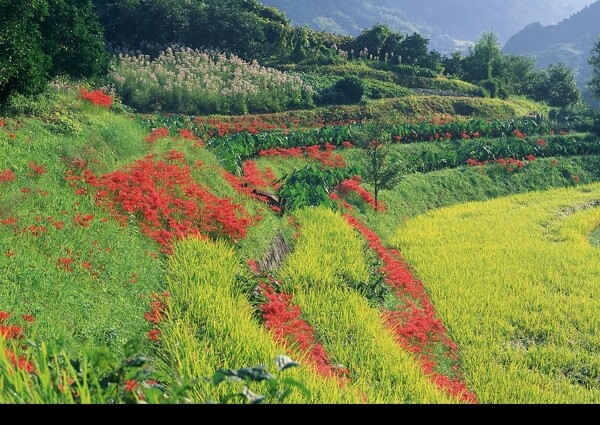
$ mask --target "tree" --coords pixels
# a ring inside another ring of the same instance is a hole
[[[388,24],[376,24],[371,28],[363,30],[347,47],[354,49],[357,53],[354,55],[358,56],[358,52],[366,52],[367,58],[371,56],[376,57],[380,55],[383,57],[382,50],[386,45],[386,41],[395,33]]]
[[[589,63],[592,67],[592,75],[591,79],[588,84],[594,98],[600,99],[600,38],[594,45],[592,50],[592,54],[588,60]]]
[[[582,94],[576,83],[572,68],[560,63],[559,64],[550,64],[547,69],[548,75],[548,79],[547,100],[550,106],[559,107],[566,107],[574,105],[580,102],[582,98]]]
[[[503,54],[502,49],[496,36],[493,32],[484,32],[482,36],[470,50],[463,62],[463,68],[465,73],[465,77],[468,81],[476,83],[485,80],[489,80],[495,78],[502,77],[501,59]]]
[[[109,58],[104,43],[103,31],[93,10],[91,0],[49,0],[49,13],[46,19],[41,23],[41,32],[44,40],[43,47],[44,52],[51,58],[51,66],[50,73],[52,77],[63,74],[75,77],[91,77],[102,75],[107,71]]]
[[[407,64],[413,64],[420,65],[427,68],[429,64],[429,55],[428,46],[429,40],[415,32],[404,38],[400,44],[398,53],[402,58],[402,63]]]
[[[457,50],[452,53],[450,57],[443,57],[441,61],[444,68],[444,74],[453,77],[462,78],[464,74],[463,64],[464,58],[461,52]]]
[[[44,0],[32,0],[28,1],[16,0],[0,0],[0,62],[0,101],[5,101],[14,90],[26,94],[33,94],[39,92],[44,88],[47,81],[50,62],[48,56],[44,54],[40,26],[41,21],[48,14],[48,3]]]
[[[363,180],[367,183],[373,185],[375,205],[377,209],[380,190],[392,189],[399,181],[401,177],[402,163],[392,158],[390,154],[390,142],[391,138],[389,134],[381,130],[381,126],[376,124],[363,126],[356,130],[353,139],[358,147],[362,149],[362,154],[359,160],[359,166]]]

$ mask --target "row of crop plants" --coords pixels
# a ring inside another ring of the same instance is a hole
[[[600,252],[589,244],[589,236],[600,223],[600,186],[595,185],[519,195],[502,199],[456,206],[425,214],[400,225],[391,241],[393,245],[400,249],[427,285],[428,291],[451,336],[461,348],[466,381],[483,403],[599,403],[600,396],[597,330],[600,325],[597,312],[600,306],[595,294],[600,277]]]

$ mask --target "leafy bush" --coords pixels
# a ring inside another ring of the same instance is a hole
[[[335,209],[335,202],[328,197],[335,187],[344,180],[356,174],[355,169],[345,168],[324,168],[321,166],[308,165],[300,169],[294,171],[280,179],[283,183],[279,190],[279,194],[284,200],[284,205],[285,209],[290,211],[307,206],[313,206],[324,205]]]
[[[343,94],[344,103],[357,103],[361,100],[364,93],[364,84],[361,78],[353,75],[346,75],[334,85],[334,90],[335,90]]]
[[[40,93],[45,87],[50,78],[62,75],[91,78],[102,75],[107,71],[108,57],[104,44],[102,29],[92,9],[92,0],[35,0],[27,2],[4,1],[0,3],[0,43],[5,51],[0,58],[0,100],[6,100],[11,93],[15,92],[28,95]]]
[[[49,58],[43,53],[41,34],[39,30],[39,24],[47,13],[47,3],[42,0],[34,0],[27,2],[14,2],[4,1],[0,2],[0,43],[3,47],[0,59],[0,101],[5,101],[13,91],[29,94],[40,92],[46,84],[46,74],[50,68]]]

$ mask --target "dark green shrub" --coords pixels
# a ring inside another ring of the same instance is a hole
[[[103,31],[93,10],[91,0],[48,0],[49,12],[48,16],[41,25],[41,32],[44,40],[43,47],[44,51],[51,59],[52,64],[50,72],[51,76],[66,75],[78,78],[83,77],[93,77],[103,75],[108,69],[108,55],[104,44]]]
[[[339,92],[343,94],[345,103],[357,103],[361,100],[365,90],[363,81],[359,77],[352,75],[346,75],[334,85],[334,90]]]
[[[39,27],[41,21],[48,14],[48,6],[45,0],[34,0],[25,2],[16,0],[0,0],[0,44],[1,48],[0,59],[0,101],[5,101],[11,92],[16,91],[26,94],[38,93],[43,89],[47,81],[47,75],[50,65],[49,58],[43,53],[42,38]]]
[[[279,194],[283,200],[283,204],[286,211],[290,211],[303,207],[325,205],[334,209],[336,203],[329,198],[329,194],[333,192],[334,188],[344,180],[356,174],[356,170],[348,168],[325,168],[321,166],[308,165],[300,169],[294,171],[281,179],[283,183],[279,190]]]

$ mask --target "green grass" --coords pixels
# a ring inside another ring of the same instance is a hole
[[[400,225],[391,241],[403,254],[423,281],[452,338],[461,350],[466,380],[483,404],[508,403],[598,403],[600,399],[600,364],[598,357],[599,300],[595,295],[600,276],[600,252],[589,245],[588,236],[600,219],[600,184],[530,193],[479,203],[470,203],[442,209],[419,216]]]

